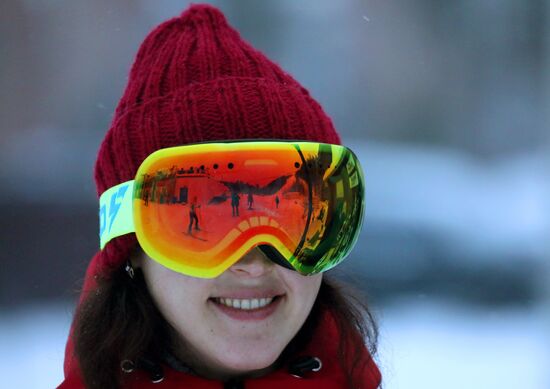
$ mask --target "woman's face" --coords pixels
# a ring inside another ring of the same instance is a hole
[[[200,374],[213,378],[225,378],[237,375],[259,373],[271,366],[301,327],[309,314],[319,291],[322,275],[304,276],[276,264],[265,258],[259,248],[255,248],[218,277],[213,279],[200,279],[177,273],[159,264],[143,254],[136,265],[142,268],[147,286],[159,310],[180,336],[179,356]]]

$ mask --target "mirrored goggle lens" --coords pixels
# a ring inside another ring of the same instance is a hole
[[[136,178],[133,204],[136,233],[141,245],[148,255],[173,270],[199,277],[216,277],[256,245],[274,248],[266,251],[278,261],[286,261],[295,269],[303,274],[312,274],[329,269],[344,259],[356,240],[363,214],[363,182],[361,170],[353,153],[341,146],[315,143],[257,142],[240,142],[193,145],[160,150],[145,160],[138,172]]]

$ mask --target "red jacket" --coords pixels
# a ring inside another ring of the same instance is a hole
[[[311,371],[304,374],[304,378],[298,378],[291,375],[287,366],[260,378],[248,379],[243,382],[231,384],[206,379],[189,374],[176,371],[165,365],[162,366],[164,378],[160,383],[152,383],[148,372],[139,370],[125,375],[124,389],[140,389],[144,388],[159,389],[174,389],[178,388],[193,389],[221,389],[225,388],[268,389],[339,389],[348,387],[346,377],[336,357],[339,337],[335,324],[330,316],[325,314],[325,318],[318,328],[310,344],[300,355],[314,356],[320,359],[322,363],[321,369],[316,372]],[[375,389],[379,386],[381,379],[381,374],[366,348],[363,348],[362,357],[356,368],[357,381],[364,384],[356,389]],[[84,388],[77,369],[73,368],[58,389],[77,389]]]

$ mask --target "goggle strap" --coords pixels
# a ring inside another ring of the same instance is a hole
[[[100,248],[103,249],[107,242],[116,237],[130,233],[135,232],[132,203],[134,188],[134,179],[120,184],[110,188],[100,196],[99,213],[99,228]]]

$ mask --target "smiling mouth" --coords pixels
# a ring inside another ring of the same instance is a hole
[[[282,296],[275,296],[273,297],[247,299],[223,298],[211,298],[215,303],[231,308],[241,310],[245,310],[247,311],[261,309],[266,307],[272,304]]]

